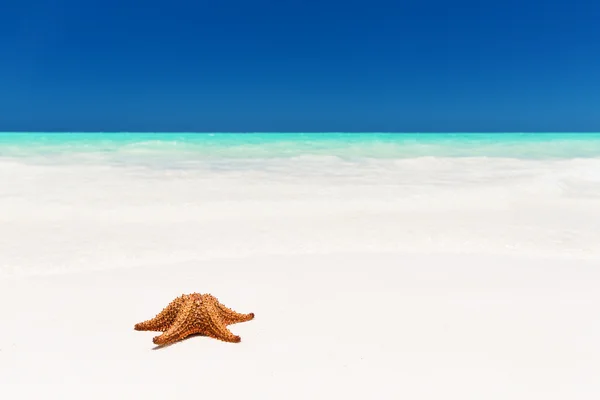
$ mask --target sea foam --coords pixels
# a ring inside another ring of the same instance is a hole
[[[150,265],[161,263],[268,254],[303,254],[349,252],[503,253],[541,256],[599,258],[600,254],[599,204],[600,192],[600,141],[598,136],[493,136],[471,137],[417,136],[394,139],[387,136],[245,135],[102,135],[92,136],[39,134],[31,136],[0,136],[0,238],[1,247],[0,274],[25,275]]]

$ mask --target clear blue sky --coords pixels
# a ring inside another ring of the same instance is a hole
[[[0,0],[0,130],[133,131],[596,131],[600,131],[600,1],[554,0],[438,1],[433,0],[379,1],[226,0],[166,1],[144,0]]]

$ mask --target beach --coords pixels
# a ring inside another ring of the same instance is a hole
[[[598,137],[459,138],[452,142],[415,136],[408,139],[336,137],[325,140],[313,137],[175,137],[122,136],[110,139],[13,135],[0,141],[0,311],[4,319],[0,333],[0,397],[5,398],[113,398],[187,396],[222,398],[291,399],[370,398],[393,399],[596,399],[600,393],[600,320],[597,315],[600,304],[600,153]],[[255,320],[229,326],[243,340],[234,344],[197,336],[160,349],[151,342],[156,333],[134,331],[133,325],[153,317],[175,297],[192,292],[211,293],[225,305],[242,313],[255,312]]]

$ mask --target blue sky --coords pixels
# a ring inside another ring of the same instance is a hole
[[[206,1],[58,0],[52,1],[0,0],[0,130],[95,131],[390,131],[403,132],[458,131],[600,131],[600,6],[598,2],[574,0],[520,1],[440,1],[430,0],[384,1],[216,0]]]

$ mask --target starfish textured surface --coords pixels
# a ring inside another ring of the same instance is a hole
[[[158,331],[164,333],[153,338],[153,342],[158,345],[167,345],[183,339],[191,334],[200,334],[218,339],[223,341],[236,343],[241,341],[240,337],[230,332],[227,325],[248,321],[254,319],[254,313],[240,314],[228,308],[219,302],[217,298],[209,294],[194,293],[187,295],[183,295],[177,298],[167,305],[157,316],[152,319],[135,325],[135,330],[142,331]]]

